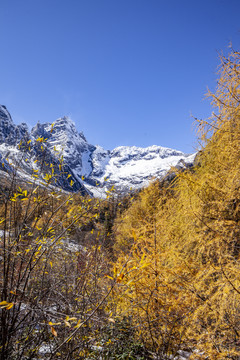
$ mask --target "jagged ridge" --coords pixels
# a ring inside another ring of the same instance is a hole
[[[61,187],[65,190],[88,192],[98,195],[99,191],[102,193],[113,185],[121,190],[126,191],[131,188],[136,189],[148,184],[153,177],[160,178],[164,176],[171,166],[183,166],[182,163],[189,164],[193,163],[194,155],[183,154],[183,152],[155,145],[145,148],[122,146],[116,148],[111,151],[103,149],[102,147],[89,144],[83,134],[78,132],[73,121],[67,117],[57,119],[53,125],[49,123],[39,124],[35,125],[29,133],[29,131],[26,124],[15,125],[12,120],[11,116],[5,106],[0,105],[0,160],[6,166],[2,166],[2,171],[10,168],[5,158],[10,158],[13,163],[20,165],[21,176],[26,177],[31,174],[33,168],[37,169],[38,166],[36,162],[42,156],[37,139],[42,137],[47,140],[47,145],[45,151],[46,163],[52,162],[57,166],[59,156],[63,157],[66,172],[70,173],[74,182],[73,188],[69,186],[69,181],[61,177],[58,181],[57,186]],[[31,140],[31,150],[24,153],[23,149],[19,149],[19,144],[21,140],[27,141]]]

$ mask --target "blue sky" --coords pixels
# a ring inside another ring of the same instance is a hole
[[[212,110],[208,100],[203,100],[208,87],[214,91],[216,84],[216,68],[219,63],[218,52],[227,53],[230,40],[236,50],[240,48],[240,0],[234,0],[81,0],[0,0],[0,104],[6,105],[16,123],[25,122],[31,127],[37,122],[52,122],[60,116],[68,115],[74,120],[79,131],[83,131],[88,141],[93,144],[98,144],[109,150],[120,145],[149,146],[155,144],[178,149],[187,152],[193,152],[197,144],[191,114],[199,118],[210,116]]]

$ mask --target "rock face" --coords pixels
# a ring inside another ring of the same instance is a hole
[[[4,105],[0,105],[0,144],[4,143],[8,145],[16,145],[21,138],[28,136],[28,131],[27,124],[23,123],[19,125],[14,125],[11,116],[8,111]]]
[[[2,170],[9,170],[9,158],[21,177],[28,178],[32,175],[33,169],[40,174],[40,179],[47,172],[49,164],[53,164],[57,180],[55,185],[69,191],[79,191],[96,195],[102,194],[110,187],[114,186],[122,191],[127,191],[131,188],[137,189],[147,185],[152,178],[160,178],[164,176],[171,166],[183,166],[192,164],[195,155],[188,155],[176,150],[154,145],[146,148],[123,146],[118,147],[111,151],[89,144],[83,134],[78,132],[73,121],[67,117],[59,118],[53,123],[38,124],[29,131],[26,124],[15,125],[8,111],[5,106],[0,105],[0,160],[2,164]],[[65,175],[55,171],[63,166]],[[70,186],[70,180],[74,181],[74,185]],[[71,174],[70,178],[65,174]]]

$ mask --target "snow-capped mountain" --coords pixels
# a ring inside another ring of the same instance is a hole
[[[162,178],[172,166],[182,166],[192,164],[194,159],[194,155],[187,155],[179,151],[154,145],[146,148],[141,148],[133,146],[120,146],[111,151],[107,151],[97,145],[91,156],[93,169],[90,177],[106,188],[113,185],[117,188],[124,190],[137,189],[147,185],[152,178]]]
[[[95,147],[87,142],[83,134],[77,131],[74,123],[71,119],[67,117],[63,117],[56,120],[56,122],[52,124],[47,123],[43,124],[38,123],[31,131],[31,135],[35,140],[40,137],[44,137],[44,139],[47,139],[48,149],[53,157],[57,157],[62,156],[65,164],[69,167],[73,173],[76,180],[81,181],[81,176],[89,176],[92,170],[90,155],[94,151]]]
[[[141,148],[133,146],[120,146],[111,151],[89,144],[83,134],[78,132],[73,121],[67,117],[59,118],[53,123],[38,124],[29,131],[26,124],[15,125],[8,111],[5,106],[0,105],[0,161],[2,165],[2,171],[10,171],[14,167],[9,162],[15,165],[14,169],[23,178],[30,178],[34,170],[44,176],[50,164],[54,164],[54,168],[58,169],[61,162],[63,163],[65,176],[57,173],[57,180],[56,185],[66,190],[89,192],[96,195],[101,194],[110,187],[114,186],[121,190],[137,189],[147,185],[152,178],[162,178],[172,166],[182,166],[192,164],[195,155],[188,155],[176,150],[155,145],[145,148]],[[75,183],[70,187],[70,179]],[[70,177],[65,174],[70,174]]]

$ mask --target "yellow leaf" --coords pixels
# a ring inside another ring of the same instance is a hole
[[[0,306],[8,305],[8,302],[6,301],[2,301],[1,303],[0,301]]]
[[[14,305],[14,303],[9,303],[6,301],[2,301],[0,304],[1,308],[6,308],[7,310],[11,309]]]
[[[33,193],[35,193],[39,187],[38,185],[33,191]]]
[[[112,318],[108,318],[108,321],[114,323],[115,323],[115,320]]]
[[[14,305],[14,303],[9,303],[9,304],[6,308],[7,310],[11,309]]]
[[[35,140],[38,142],[44,142],[42,141],[44,140],[42,136],[41,138],[39,137]]]
[[[124,274],[120,274],[117,278],[117,283],[120,283],[122,280],[124,276]]]
[[[113,277],[112,277],[108,275],[106,275],[106,277],[112,280],[113,280]]]
[[[71,325],[68,321],[64,320],[64,322],[67,327],[71,327]]]
[[[82,324],[80,320],[79,319],[75,327],[73,328],[79,328]]]
[[[52,326],[55,325],[53,326],[57,325],[61,325],[61,322],[55,323],[54,323],[50,321],[48,324],[51,326]]]
[[[51,331],[54,336],[57,337],[57,332],[51,325]]]

